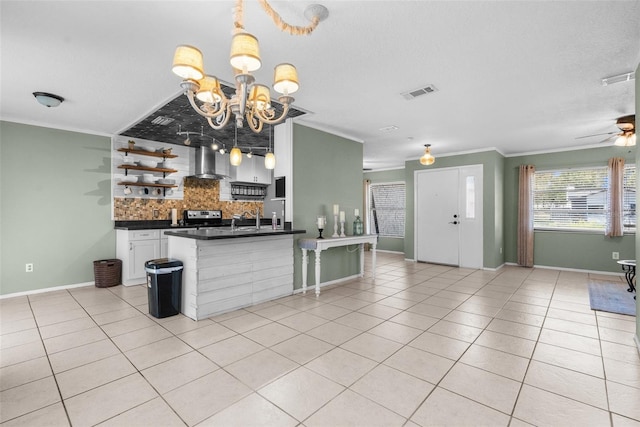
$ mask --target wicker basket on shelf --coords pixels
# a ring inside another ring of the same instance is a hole
[[[95,286],[101,288],[115,286],[121,283],[122,260],[118,259],[106,259],[104,260],[100,260],[94,261]]]

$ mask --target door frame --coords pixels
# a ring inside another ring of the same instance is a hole
[[[484,165],[480,163],[478,164],[474,164],[446,167],[441,168],[423,169],[415,170],[413,179],[414,179],[413,199],[414,203],[413,224],[413,245],[414,261],[418,263],[418,174],[427,173],[434,171],[455,170],[459,171],[465,168],[474,167],[479,167],[481,172],[483,196],[481,197],[482,205],[479,210],[482,214],[482,233],[480,245],[480,251],[481,265],[479,269],[484,269],[484,187]],[[459,268],[467,268],[462,266]]]

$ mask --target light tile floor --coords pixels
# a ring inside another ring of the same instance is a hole
[[[148,315],[146,287],[79,288],[0,300],[0,421],[2,425],[145,426],[219,425],[224,426],[388,426],[469,425],[640,426],[640,358],[634,345],[635,317],[590,311],[587,284],[592,278],[623,282],[623,278],[551,270],[508,267],[492,272],[406,262],[398,255],[379,253],[376,283],[371,280],[368,260],[365,278],[324,289],[320,296],[299,294],[196,322],[180,315],[159,320]]]

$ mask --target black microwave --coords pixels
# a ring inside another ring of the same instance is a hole
[[[285,177],[276,177],[275,180],[275,198],[284,198],[286,197],[285,186]]]

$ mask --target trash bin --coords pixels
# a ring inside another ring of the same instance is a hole
[[[165,258],[150,260],[145,263],[145,270],[147,274],[148,299],[149,313],[156,318],[162,318],[172,316],[178,314],[181,308],[182,278],[183,263],[180,260]]]

